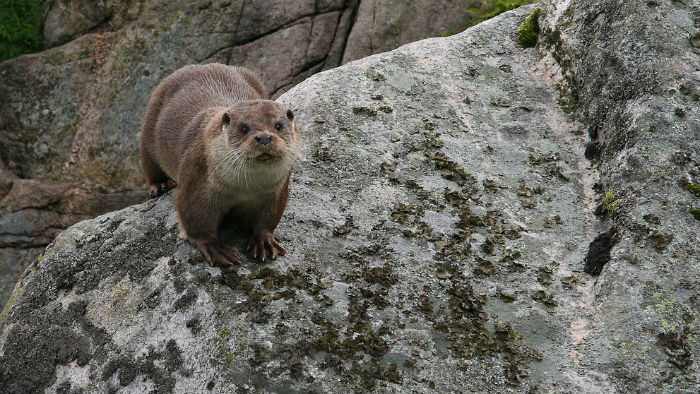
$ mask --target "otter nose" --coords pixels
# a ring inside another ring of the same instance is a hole
[[[260,134],[262,135],[257,135],[255,138],[256,142],[261,145],[265,145],[271,142],[273,142],[272,141],[274,137],[272,135],[268,134]]]

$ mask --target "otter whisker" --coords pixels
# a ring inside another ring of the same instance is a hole
[[[236,178],[236,182],[238,182],[240,175],[240,160],[244,157],[244,153],[240,149],[232,150],[226,159],[221,161],[217,166],[219,173],[228,174],[234,174]]]

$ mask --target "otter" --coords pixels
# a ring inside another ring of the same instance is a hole
[[[174,203],[183,237],[195,245],[212,266],[230,266],[241,263],[236,249],[221,242],[218,236],[219,227],[225,222],[234,221],[251,232],[246,248],[255,258],[263,261],[285,255],[286,251],[276,240],[273,233],[279,222],[287,203],[291,169],[300,149],[300,133],[295,123],[293,111],[283,104],[270,100],[267,91],[259,79],[248,69],[220,64],[188,65],[169,75],[156,87],[149,100],[140,140],[140,158],[150,189],[150,195],[155,198],[176,186]]]

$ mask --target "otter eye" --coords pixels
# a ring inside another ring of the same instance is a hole
[[[278,122],[279,123],[274,124],[276,125],[274,126],[277,131],[281,131],[282,129],[282,124]]]
[[[222,119],[222,123],[223,121],[224,126],[228,126],[230,123],[230,117],[228,113],[224,113]]]
[[[240,132],[244,134],[246,134],[250,131],[249,126],[245,124],[241,124],[239,127]]]

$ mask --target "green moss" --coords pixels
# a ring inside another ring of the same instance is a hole
[[[18,286],[11,294],[9,299],[0,313],[0,324],[4,322],[8,315],[10,310],[15,303],[20,297],[23,293],[24,289],[24,286]]]
[[[645,157],[649,157],[653,151],[653,147],[649,146],[640,146],[638,149],[639,153],[643,156]]]
[[[694,195],[699,198],[700,198],[700,184],[694,183],[690,183],[688,186],[688,190]]]
[[[373,108],[367,107],[354,107],[353,110],[353,114],[358,115],[363,115],[371,117],[376,117],[377,115],[377,110]]]
[[[234,354],[232,353],[227,353],[224,361],[227,366],[230,366],[234,359]]]
[[[517,40],[519,45],[525,48],[534,47],[537,42],[539,32],[539,28],[538,19],[540,11],[540,7],[536,7],[532,12],[523,22],[518,29],[518,36]]]
[[[440,34],[441,37],[447,37],[461,32],[466,28],[470,27],[496,16],[502,13],[516,8],[525,5],[538,2],[540,0],[482,0],[479,6],[473,7],[468,10],[468,16],[466,20],[455,26],[448,26],[447,30]]]
[[[524,207],[529,208],[536,208],[537,204],[533,197],[537,194],[542,194],[542,192],[539,188],[533,189],[523,184],[516,190],[516,193],[521,202]]]
[[[617,197],[616,193],[614,189],[610,189],[604,198],[602,204],[602,208],[608,217],[614,217],[616,209],[620,207],[621,201]]]
[[[575,114],[576,108],[576,101],[573,95],[570,90],[566,88],[561,87],[558,89],[560,94],[559,93],[558,103],[564,112],[571,115]]]
[[[641,341],[635,340],[625,340],[617,336],[613,336],[607,347],[626,358],[641,362],[648,361],[647,353],[649,350]]]
[[[538,290],[532,294],[532,299],[543,304],[545,308],[548,313],[552,314],[554,313],[554,309],[558,304],[554,298],[553,295],[548,293],[544,290]]]
[[[694,208],[689,210],[691,214],[695,219],[700,220],[700,208]]]
[[[553,268],[549,266],[543,266],[538,269],[537,278],[538,282],[544,286],[548,286],[552,283],[553,279]]]
[[[43,40],[41,32],[44,18],[41,12],[40,5],[38,0],[0,0],[0,62],[24,54],[38,51],[43,48]]]

